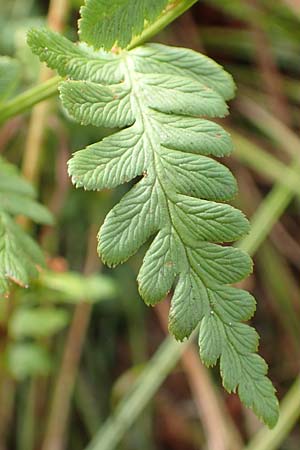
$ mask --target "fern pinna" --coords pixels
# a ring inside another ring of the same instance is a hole
[[[236,181],[228,169],[211,157],[221,157],[229,154],[233,148],[230,137],[220,126],[207,119],[226,116],[227,110],[226,101],[234,95],[234,84],[230,76],[217,64],[207,57],[190,50],[157,44],[149,44],[130,50],[96,51],[84,43],[76,45],[59,35],[47,30],[31,30],[27,39],[34,53],[66,79],[60,85],[60,93],[63,106],[71,117],[82,124],[121,129],[102,140],[76,153],[69,163],[69,172],[75,185],[90,190],[112,188],[141,176],[140,180],[108,214],[99,232],[99,254],[107,265],[114,266],[125,261],[137,251],[149,238],[153,239],[143,261],[138,280],[140,294],[148,305],[156,305],[174,287],[168,327],[177,339],[183,340],[200,324],[199,343],[201,360],[210,367],[220,360],[220,370],[225,388],[230,392],[238,391],[241,400],[271,427],[277,422],[278,406],[272,384],[266,376],[267,366],[263,359],[257,355],[258,336],[254,329],[241,322],[249,319],[255,311],[255,300],[249,293],[229,285],[244,279],[252,270],[251,258],[241,250],[219,244],[236,240],[249,231],[248,221],[240,211],[224,203],[236,193]]]

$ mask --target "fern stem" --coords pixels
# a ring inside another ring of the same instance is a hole
[[[45,102],[38,105],[33,109],[29,124],[26,142],[23,159],[22,171],[25,177],[32,183],[37,183],[40,170],[40,159],[42,148],[43,138],[48,115],[49,103]],[[62,32],[64,28],[69,8],[68,0],[51,0],[49,5],[47,17],[47,26],[57,32]],[[47,67],[41,65],[39,78],[41,82],[47,82],[48,80],[52,80],[53,72]]]
[[[239,111],[257,127],[261,131],[279,144],[281,149],[289,156],[300,159],[299,154],[300,139],[292,130],[291,128],[262,106],[262,105],[248,97],[244,96],[237,101],[237,107]]]
[[[59,370],[54,388],[48,420],[44,440],[41,446],[41,450],[49,450],[53,449],[60,450],[64,448],[73,392],[79,367],[80,361],[92,311],[92,305],[83,299],[75,308],[72,320],[67,336],[62,357],[61,365]],[[93,224],[90,228],[89,234],[87,254],[84,266],[84,274],[87,275],[92,273],[99,268],[99,259],[95,250],[96,230]]]
[[[169,4],[166,10],[155,22],[144,29],[141,35],[133,39],[128,48],[131,49],[141,44],[150,39],[155,35],[165,28],[178,17],[192,7],[198,0],[175,0],[173,3]]]
[[[300,296],[297,282],[293,277],[291,270],[285,263],[285,257],[289,258],[297,264],[300,259],[300,247],[288,234],[284,226],[277,222],[274,227],[270,235],[270,239],[262,244],[257,255],[258,272],[262,274],[267,286],[270,286],[270,294],[274,300],[276,309],[283,327],[288,336],[289,341],[288,345],[292,346],[294,352],[298,353],[300,349],[300,324],[295,313],[295,307],[294,300]],[[253,177],[247,170],[240,169],[239,182],[239,200],[238,204],[250,217],[255,212],[262,200],[261,195]]]
[[[179,360],[182,353],[190,340],[183,343],[179,343],[170,336],[161,344],[158,350],[149,362],[129,393],[121,400],[115,412],[102,427],[85,450],[113,450],[118,445],[125,433],[136,420],[150,400]]]
[[[253,255],[261,244],[265,239],[292,199],[293,195],[293,191],[282,183],[283,178],[277,183],[257,211],[252,220],[251,232],[238,246]],[[276,450],[282,443],[296,422],[300,415],[300,376],[298,376],[281,403],[281,409],[278,422],[276,426],[273,430],[269,430],[265,427],[260,430],[251,441],[245,450]],[[293,163],[289,167],[295,171],[299,170],[299,157],[295,152],[295,147],[299,147],[299,140],[295,134],[285,125],[281,123],[278,119],[254,103],[247,99],[241,105],[250,108],[246,111],[251,113],[247,115],[271,138],[275,140],[289,154],[295,155]],[[265,118],[262,127],[256,119],[256,114],[258,113]]]
[[[92,307],[91,305],[83,300],[76,306],[68,333],[65,345],[60,369],[55,384],[51,405],[50,413],[45,434],[44,441],[41,447],[42,450],[49,450],[53,449],[60,450],[64,448],[66,436],[67,426],[70,410],[71,401],[79,365],[83,347],[89,323]]]
[[[240,247],[252,254],[253,254],[264,240],[276,222],[280,217],[292,199],[294,194],[298,194],[298,190],[295,191],[285,183],[284,178],[292,178],[284,171],[292,169],[295,174],[299,173],[299,156],[294,149],[299,147],[300,141],[296,134],[287,126],[267,111],[265,111],[259,106],[249,100],[244,100],[242,104],[252,108],[251,119],[257,124],[253,112],[253,108],[255,113],[259,112],[263,115],[264,125],[260,126],[270,139],[274,140],[289,154],[294,156],[293,162],[281,172],[281,178],[275,185],[253,217],[251,222],[251,233],[240,243]]]
[[[45,129],[49,113],[49,102],[44,102],[36,105],[33,109],[31,113],[22,161],[22,172],[25,178],[31,183],[38,184],[41,170],[41,157],[43,152],[43,148]],[[37,430],[37,418],[35,412],[37,407],[38,401],[45,401],[39,390],[39,381],[38,377],[32,377],[25,402],[25,414],[21,428],[21,433],[25,440],[21,446],[27,450],[31,450],[35,448],[38,437]],[[62,32],[66,21],[69,8],[69,0],[50,0],[47,17],[47,26],[57,32]],[[39,87],[45,85],[49,88],[48,95],[45,99],[51,97],[51,93],[57,92],[57,85],[60,77],[53,77],[53,72],[47,67],[40,65],[39,80],[43,83]],[[31,225],[29,218],[21,218],[20,223],[25,228]]]
[[[234,130],[227,127],[227,131],[229,131],[232,137],[235,147],[233,155],[244,165],[252,169],[265,177],[270,181],[277,182],[287,187],[295,195],[300,196],[300,178],[299,165],[286,165],[277,158],[273,156],[262,148],[239,133]],[[299,141],[296,150],[300,146]]]
[[[0,112],[0,125],[7,120],[24,112],[32,107],[37,104],[57,94],[58,85],[61,79],[59,76],[56,76],[28,90],[2,105]]]
[[[300,376],[298,376],[281,404],[281,410],[277,426],[271,431],[264,427],[257,433],[245,450],[274,450],[279,448],[300,415]]]
[[[251,232],[241,241],[239,243],[238,247],[246,251],[252,256],[263,242],[292,199],[293,198],[293,194],[290,189],[278,183],[267,196],[254,215],[251,221]]]
[[[32,110],[28,128],[27,136],[24,148],[22,167],[23,175],[32,183],[37,185],[39,180],[41,157],[44,139],[45,129],[49,112],[49,102],[43,102],[36,105]],[[40,79],[46,81],[51,76],[51,72],[47,67],[41,66]]]

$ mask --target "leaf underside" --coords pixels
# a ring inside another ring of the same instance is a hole
[[[109,2],[106,0],[86,0],[84,5],[81,9],[81,18],[79,21],[79,35],[82,40],[97,49],[102,48],[109,50],[115,45],[125,49],[130,43],[132,38],[141,33],[145,26],[145,21],[149,26],[159,16],[167,5],[169,0],[138,0],[112,0]]]
[[[52,223],[52,217],[48,211],[35,200],[36,195],[31,185],[24,179],[20,176],[14,166],[6,162],[4,159],[0,158],[0,297],[7,294],[9,290],[9,281],[12,281],[19,285],[24,287],[28,286],[30,279],[37,275],[37,267],[45,265],[43,255],[39,247],[35,242],[14,220],[14,216],[21,215],[25,216],[39,223],[49,224]]]
[[[229,285],[246,277],[252,270],[251,258],[241,250],[219,244],[237,240],[249,230],[249,223],[240,211],[224,203],[236,194],[236,182],[230,171],[213,158],[230,154],[232,147],[229,135],[218,125],[209,119],[227,115],[226,101],[234,95],[234,85],[230,76],[218,65],[208,58],[191,50],[155,44],[150,44],[117,54],[93,51],[83,44],[75,45],[61,36],[46,30],[32,30],[27,39],[34,53],[68,80],[60,85],[61,100],[68,114],[83,125],[89,124],[121,129],[108,137],[76,153],[69,163],[69,172],[75,185],[90,190],[112,188],[142,175],[140,180],[108,214],[100,230],[98,249],[102,260],[111,267],[125,261],[137,251],[143,243],[153,238],[138,275],[139,292],[147,304],[154,305],[164,298],[169,291],[174,288],[169,318],[169,328],[176,338],[181,340],[189,336],[194,328],[200,323],[199,343],[201,358],[207,366],[215,365],[219,359],[224,387],[230,392],[237,391],[242,401],[271,427],[277,422],[278,406],[272,384],[266,376],[267,366],[263,359],[255,353],[258,347],[258,336],[255,330],[242,322],[248,320],[255,312],[255,299],[248,293]]]

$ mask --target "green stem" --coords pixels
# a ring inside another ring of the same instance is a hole
[[[251,232],[240,244],[239,246],[253,255],[264,240],[293,197],[293,193],[288,187],[283,185],[282,181],[277,183],[265,199],[254,216],[252,222]],[[281,403],[279,421],[274,429],[270,430],[265,427],[260,430],[249,443],[245,450],[274,450],[278,449],[300,416],[300,378],[299,375]],[[265,124],[264,131],[290,153],[294,153],[294,146],[299,147],[299,140],[288,128],[278,122],[277,119],[266,113],[269,119]],[[291,168],[299,171],[299,159],[297,154]],[[278,131],[279,126],[280,134]]]
[[[264,167],[268,166],[268,171],[272,172],[276,177],[278,181],[254,215],[251,222],[251,233],[240,242],[241,247],[253,255],[260,245],[265,239],[292,199],[294,193],[299,194],[295,177],[299,177],[299,156],[296,152],[300,145],[300,140],[296,134],[274,116],[252,101],[248,99],[240,103],[248,113],[249,117],[258,125],[259,123],[255,117],[260,114],[260,120],[265,123],[260,126],[271,140],[272,139],[280,145],[287,153],[295,155],[294,159],[290,166],[286,166],[269,155],[263,153],[248,143],[247,151],[244,151],[242,157],[246,158],[258,171],[264,171]],[[234,138],[235,144],[237,139],[245,140],[240,136],[235,134]],[[288,183],[285,182],[286,176],[289,180]],[[243,146],[238,144],[240,151]],[[250,152],[252,156],[248,159]],[[256,166],[251,163],[255,162]]]
[[[11,100],[1,105],[0,116],[0,125],[9,119],[17,115],[22,113],[32,107],[36,104],[41,102],[57,94],[58,85],[61,80],[60,76],[56,76],[32,88],[17,96]]]
[[[176,342],[173,337],[167,337],[163,343],[147,365],[145,369],[133,386],[132,390],[121,400],[113,415],[105,423],[85,450],[113,450],[119,444],[125,433],[134,423],[176,364],[180,358],[182,353],[190,340],[183,343]]]
[[[165,28],[178,17],[192,7],[198,0],[175,0],[174,2],[168,5],[167,11],[162,14],[155,22],[144,29],[141,35],[133,39],[127,49],[131,49],[141,44],[150,39],[155,35]]]
[[[233,154],[242,164],[248,166],[269,179],[271,181],[275,181],[283,185],[296,195],[300,197],[300,172],[299,170],[300,164],[296,164],[287,165],[282,162],[271,154],[261,148],[256,144],[232,129],[227,128],[231,135],[235,146]],[[300,148],[300,142],[298,139],[298,144],[295,148]]]
[[[278,423],[274,429],[270,430],[265,427],[260,430],[251,441],[245,450],[275,450],[279,448],[287,435],[294,425],[300,415],[300,377],[297,378],[284,399],[281,404],[281,409]]]
[[[271,139],[278,143],[282,149],[289,155],[300,160],[299,155],[300,140],[298,136],[280,120],[259,104],[251,99],[244,96],[238,100],[236,104],[240,112],[246,117],[259,129]]]
[[[61,80],[61,77],[56,76],[45,82],[19,95],[2,105],[0,113],[0,125],[9,119],[23,112],[44,100],[56,95],[58,85]],[[169,5],[167,11],[160,16],[156,22],[145,28],[141,35],[133,39],[129,47],[127,48],[131,49],[139,45],[140,45],[163,29],[197,2],[197,0],[184,0],[180,1],[176,1],[172,4]]]
[[[238,247],[246,251],[251,255],[254,255],[257,250],[266,238],[292,199],[294,194],[287,187],[277,184],[264,200],[254,215],[251,221],[251,231],[244,239],[239,242]]]

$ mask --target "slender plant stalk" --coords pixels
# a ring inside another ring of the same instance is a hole
[[[58,87],[59,82],[62,80],[60,76],[56,76],[28,90],[2,105],[0,112],[0,125],[9,119],[13,117],[23,113],[28,110],[35,105],[56,95]]]
[[[170,336],[165,339],[158,350],[148,363],[145,369],[134,384],[131,391],[121,400],[114,413],[105,423],[85,450],[110,450],[115,449],[120,442],[127,431],[134,423],[164,381],[167,376],[175,366],[179,360],[182,353],[192,339],[183,343],[179,343]]]
[[[251,255],[254,255],[258,248],[263,243],[275,224],[283,213],[293,197],[293,194],[286,186],[276,185],[274,187],[264,200],[254,215],[251,220],[251,231],[244,239],[239,242],[238,247],[246,251]]]
[[[292,199],[295,194],[299,195],[300,191],[295,178],[298,178],[297,171],[299,172],[299,163],[297,160],[289,166],[285,166],[270,155],[261,151],[254,145],[238,134],[232,132],[232,136],[238,150],[236,151],[243,161],[248,163],[249,166],[262,173],[275,177],[278,181],[271,191],[266,197],[252,218],[251,223],[251,233],[246,236],[238,245],[251,254],[254,254],[265,239]],[[266,166],[269,162],[267,170]],[[288,183],[285,182],[288,178]]]
[[[234,151],[233,156],[245,165],[274,182],[274,181],[286,186],[289,190],[298,196],[300,195],[300,161],[298,165],[296,163],[289,166],[283,163],[266,151],[265,151],[256,144],[245,137],[241,134],[227,127],[227,129],[231,134],[234,144]],[[300,148],[300,140],[298,140],[298,148]]]
[[[62,32],[65,27],[65,25],[69,10],[70,2],[69,0],[50,0],[50,3],[47,16],[47,22],[48,26],[58,32]]]
[[[257,257],[258,270],[264,280],[272,299],[272,306],[276,310],[279,320],[283,326],[289,340],[288,346],[293,348],[293,354],[299,354],[300,350],[300,329],[299,314],[297,314],[297,304],[300,298],[300,293],[298,284],[293,275],[291,270],[284,257],[268,242],[261,247]],[[290,360],[292,366],[294,359]]]
[[[236,80],[238,80],[240,85],[239,92],[244,93],[249,97],[250,96],[252,100],[258,97],[263,98],[264,96],[258,89],[260,88],[261,82],[260,78],[258,73],[249,66],[240,66],[234,63],[226,63],[226,68],[230,73],[234,74]],[[285,75],[281,75],[284,83],[283,87],[286,94],[289,100],[291,100],[295,103],[299,103],[300,95],[300,89],[299,82]],[[292,105],[291,109],[294,107]]]
[[[88,327],[91,311],[91,305],[85,302],[82,302],[76,306],[70,328],[69,328],[64,350],[63,357],[59,373],[56,382],[50,409],[50,414],[45,435],[43,444],[40,450],[61,450],[65,448],[66,431],[70,409],[70,401],[72,397],[74,386],[86,333]]]
[[[275,61],[273,57],[273,53],[269,43],[269,38],[265,30],[263,25],[252,21],[251,26],[253,32],[252,36],[257,64],[259,71],[267,96],[267,101],[271,110],[274,111],[275,116],[282,122],[286,124],[290,124],[290,112],[288,106],[286,97],[284,93],[282,79]],[[248,2],[260,15],[262,11],[261,5],[255,0],[248,0]]]
[[[278,317],[288,337],[294,352],[298,353],[300,349],[300,343],[299,339],[300,331],[300,324],[296,312],[300,296],[300,290],[290,268],[285,261],[284,252],[287,252],[286,247],[292,246],[291,253],[297,247],[297,243],[293,241],[286,243],[289,236],[283,239],[283,236],[287,233],[283,225],[277,222],[274,227],[268,239],[264,244],[260,246],[257,256],[257,261],[258,267],[263,275],[266,285],[270,287],[270,295],[272,296],[274,307],[278,313]],[[253,215],[262,200],[259,190],[256,185],[252,175],[247,169],[243,167],[239,169],[240,175],[238,178],[239,184],[239,194],[237,202],[238,207],[245,211],[249,216]],[[296,254],[297,262],[300,262],[299,254]]]
[[[155,22],[144,29],[141,35],[133,39],[128,48],[131,49],[147,41],[164,29],[172,22],[181,15],[193,6],[198,0],[175,0],[167,6],[166,10]]]
[[[17,409],[20,411],[18,417],[18,425],[16,434],[17,446],[17,450],[30,450],[34,449],[36,436],[35,408],[36,404],[36,378],[31,378],[23,389],[22,391],[21,404],[21,408]]]
[[[49,102],[41,102],[33,108],[30,119],[27,137],[24,150],[22,169],[23,175],[33,184],[37,185],[39,180],[41,160],[45,130],[47,121],[49,106]],[[43,66],[41,68],[40,77],[41,81],[46,80],[51,76],[51,72],[47,67]]]
[[[300,245],[297,241],[297,236],[293,237],[286,229],[283,224],[279,223],[275,225],[276,227],[272,236],[271,236],[275,246],[277,247],[281,254],[291,262],[298,268],[300,268]]]
[[[46,102],[42,102],[34,107],[31,114],[23,159],[22,171],[25,177],[32,183],[37,184],[40,171],[40,165],[43,142],[44,132],[47,121],[49,104]],[[47,18],[47,23],[50,28],[58,32],[62,32],[63,30],[68,9],[68,4],[69,0],[51,0],[50,3]],[[52,80],[53,74],[52,70],[48,69],[46,66],[42,65],[40,71],[40,82],[46,82]]]
[[[26,179],[34,184],[38,184],[40,173],[40,162],[42,153],[44,133],[48,115],[48,102],[41,102],[33,108],[30,119],[23,157],[22,172]],[[35,446],[38,436],[36,422],[37,418],[38,386],[38,378],[33,378],[30,382],[30,386],[28,390],[24,419],[21,424],[21,433],[24,437],[23,448],[27,450],[33,450]],[[51,0],[49,5],[47,17],[47,23],[49,27],[58,32],[63,30],[68,9],[69,4],[69,0]],[[45,99],[50,97],[53,93],[57,92],[57,87],[60,77],[52,77],[52,71],[45,66],[41,66],[40,73],[40,81],[45,82],[37,87],[36,96],[37,99],[43,92],[41,88],[43,85],[49,87]],[[23,108],[33,99],[25,93],[23,96]],[[24,228],[30,226],[30,221],[21,217],[19,221]]]
[[[76,306],[65,344],[63,354],[61,365],[54,389],[48,422],[43,443],[41,450],[63,450],[65,446],[66,433],[70,410],[71,402],[83,347],[90,319],[92,309],[92,305],[84,300]],[[87,255],[84,271],[85,275],[93,273],[99,266],[99,259],[95,250],[96,232],[95,226],[92,226],[89,233],[89,239]]]
[[[287,187],[277,183],[262,204],[265,208],[260,207],[257,211],[253,218],[251,232],[241,243],[240,247],[252,253],[254,253],[267,236],[274,225],[292,199],[294,194]],[[263,427],[253,438],[244,450],[274,450],[278,449],[300,416],[300,377],[299,375],[281,403],[281,409],[278,423],[275,428],[271,431]],[[300,141],[296,135],[284,124],[271,114],[247,99],[242,104],[242,110],[247,111],[248,117],[252,119],[271,139],[273,139],[284,148],[287,153],[294,155],[294,161],[291,166],[296,170],[299,170],[299,154],[295,153],[296,148],[300,148]],[[263,125],[258,123],[263,117],[265,120]],[[256,118],[256,112],[260,117]]]
[[[91,389],[88,377],[87,380],[83,373],[79,372],[77,375],[77,377],[74,395],[74,400],[76,408],[80,414],[81,420],[83,423],[87,432],[88,436],[91,437],[97,432],[99,425],[102,420],[102,416],[98,402],[98,401],[95,397],[93,389]]]
[[[12,424],[12,419],[14,411],[14,406],[16,390],[16,383],[2,366],[1,368],[0,377],[0,450],[7,450],[7,440]],[[14,310],[15,302],[12,291],[10,300],[6,304],[0,327],[0,354],[4,355],[9,344],[8,324]]]
[[[22,117],[16,117],[10,121],[0,128],[0,154],[5,150],[3,149],[7,148],[8,143],[15,137],[17,133],[23,125],[24,122]]]
[[[281,121],[277,119],[274,115],[256,102],[246,96],[242,96],[236,103],[238,110],[252,122],[256,126],[268,136],[280,144],[281,148],[291,157],[300,159],[299,149],[300,147],[300,139],[292,130]]]
[[[289,204],[293,197],[293,193],[283,180],[288,176],[286,172],[282,171],[280,180],[266,197],[262,205],[256,212],[252,219],[252,227],[251,232],[241,243],[241,247],[253,254],[259,246],[265,239],[276,222]],[[300,139],[294,134],[292,130],[281,122],[275,117],[266,111],[262,111],[261,107],[255,105],[248,99],[247,103],[243,102],[244,108],[247,104],[249,114],[249,109],[251,106],[251,118],[256,121],[254,111],[260,113],[267,120],[263,126],[264,131],[270,138],[275,140],[279,144],[290,154],[295,155],[295,150],[300,148]],[[300,165],[299,160],[299,152],[294,157],[294,161],[289,167],[295,172],[299,172]]]
[[[48,102],[44,102],[37,105],[33,108],[28,129],[28,133],[24,153],[22,170],[25,177],[32,183],[36,184],[38,181],[43,143],[44,132],[47,121],[49,105]],[[65,20],[69,7],[69,0],[51,0],[50,3],[47,18],[47,26],[57,32],[62,32],[65,24]],[[53,78],[53,73],[50,69],[43,65],[42,64],[40,71],[40,82],[46,82]]]

